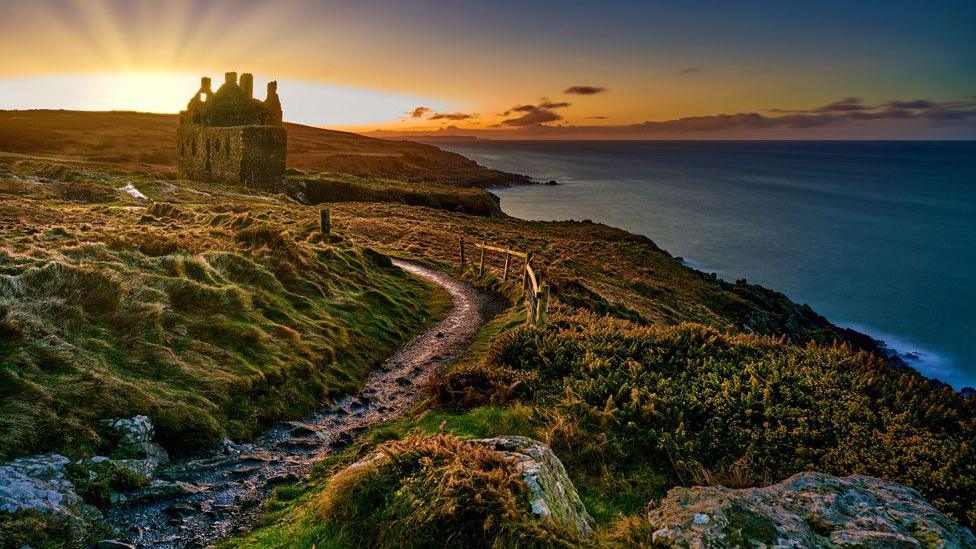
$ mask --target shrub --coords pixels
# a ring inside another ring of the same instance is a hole
[[[864,473],[913,486],[944,511],[970,526],[976,517],[976,401],[911,371],[895,368],[872,355],[842,346],[794,345],[780,339],[747,335],[728,335],[694,323],[670,327],[644,327],[586,315],[559,321],[545,330],[523,327],[498,339],[489,360],[490,367],[538,373],[540,381],[532,385],[531,398],[550,414],[550,441],[564,459],[586,469],[619,468],[641,463],[661,463],[677,484],[722,483],[744,485],[778,480],[798,471],[814,469],[834,474]]]
[[[536,520],[530,515],[526,487],[508,460],[482,446],[469,444],[449,435],[412,436],[400,441],[387,442],[379,448],[379,454],[362,466],[347,468],[330,479],[326,488],[312,503],[315,516],[336,526],[336,541],[353,546],[414,547],[549,547],[568,546],[572,541],[571,535],[546,522]]]

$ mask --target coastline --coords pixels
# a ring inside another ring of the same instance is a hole
[[[912,339],[876,329],[859,322],[835,321],[825,317],[831,324],[858,337],[874,342],[877,352],[890,363],[892,367],[909,369],[925,379],[947,386],[958,392],[970,393],[976,386],[976,382],[969,379],[965,372],[953,367],[955,360],[942,354],[932,351],[924,344],[915,343]],[[736,281],[727,279],[722,272],[709,268],[707,264],[695,260],[671,255],[683,266],[708,276],[715,276],[729,283]],[[505,214],[522,220],[531,221],[505,211],[504,202],[501,196],[491,193],[498,197],[501,208]],[[486,191],[513,189],[513,185],[485,187]],[[530,176],[530,181],[519,185],[546,185],[541,181]],[[627,229],[619,229],[635,235],[650,237]]]
[[[855,332],[873,340],[886,359],[898,366],[912,369],[927,379],[950,386],[957,391],[962,391],[967,388],[976,388],[976,386],[964,382],[955,384],[945,379],[949,378],[960,377],[952,367],[953,360],[930,350],[919,344],[907,340],[902,337],[853,322],[829,320],[833,324],[841,328]],[[674,257],[678,262],[689,268],[709,275],[713,275],[730,283],[735,281],[724,277],[722,272],[711,269],[705,263],[681,257]]]

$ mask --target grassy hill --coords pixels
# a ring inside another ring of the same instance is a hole
[[[317,231],[317,212],[291,202],[246,194],[248,190],[192,184],[177,186],[166,181],[0,155],[0,458],[50,451],[82,456],[99,443],[93,425],[97,419],[145,414],[153,419],[162,443],[170,450],[192,449],[225,436],[243,439],[285,417],[299,418],[329,398],[359,387],[372,365],[383,359],[426,323],[444,303],[443,293],[392,267],[386,257],[338,237],[324,243]],[[130,182],[158,203],[139,201],[119,189]]]
[[[175,173],[177,115],[128,112],[90,112],[59,110],[27,110],[23,111],[0,111],[0,151],[48,156],[103,165],[127,166],[167,173]],[[357,134],[286,123],[288,134],[288,167],[336,172],[365,177],[396,179],[407,182],[435,182],[466,186],[485,186],[525,181],[525,177],[485,168],[462,156],[428,145],[403,141],[390,141],[365,137]]]

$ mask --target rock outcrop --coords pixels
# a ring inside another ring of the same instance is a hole
[[[516,470],[520,472],[523,480],[529,489],[532,512],[541,518],[559,523],[568,527],[581,536],[589,536],[593,530],[594,520],[588,513],[562,463],[548,446],[528,438],[520,436],[504,436],[495,438],[474,440],[470,443],[483,445],[514,461]]]
[[[166,451],[154,440],[154,428],[149,418],[142,415],[138,415],[131,418],[104,420],[100,424],[114,431],[118,438],[115,452],[121,459],[113,460],[116,464],[146,477],[152,477],[154,470],[159,466],[169,462],[169,457]]]
[[[81,500],[75,493],[73,484],[66,476],[64,468],[71,460],[59,454],[49,454],[19,458],[0,467],[0,513],[12,513],[22,510],[36,510],[67,514],[75,514],[82,504]]]
[[[935,508],[916,491],[901,485],[865,476],[836,477],[819,473],[799,473],[778,484],[760,488],[734,490],[722,487],[673,488],[658,506],[648,511],[645,531],[651,535],[650,542],[657,546],[725,548],[738,547],[874,547],[976,548],[976,538],[970,530],[958,524]]]
[[[68,458],[59,454],[48,454],[22,457],[0,465],[0,513],[14,513],[24,510],[49,512],[74,518],[90,520],[102,517],[97,509],[91,505],[86,504],[78,494],[68,472],[69,465],[75,468],[76,475],[81,471],[87,471],[86,481],[97,480],[100,471],[122,468],[148,480],[159,465],[168,462],[168,457],[164,449],[153,441],[154,428],[147,416],[134,416],[133,418],[106,420],[101,424],[113,431],[117,439],[113,454],[121,459],[116,459],[100,456],[77,460],[73,466]],[[112,493],[112,501],[125,498],[120,494]]]

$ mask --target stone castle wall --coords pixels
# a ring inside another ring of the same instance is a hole
[[[287,133],[281,122],[281,109],[275,81],[268,84],[268,98],[263,102],[253,98],[253,77],[249,74],[243,74],[239,85],[235,73],[227,73],[225,82],[217,92],[212,92],[209,78],[201,78],[201,87],[188,104],[187,110],[181,112],[177,138],[179,177],[195,180],[248,185],[272,190],[284,176],[287,144]]]
[[[178,136],[178,167],[181,178],[212,182],[240,183],[261,188],[272,188],[285,171],[286,149],[286,129],[278,126],[241,126],[219,127],[188,126],[179,128]]]

